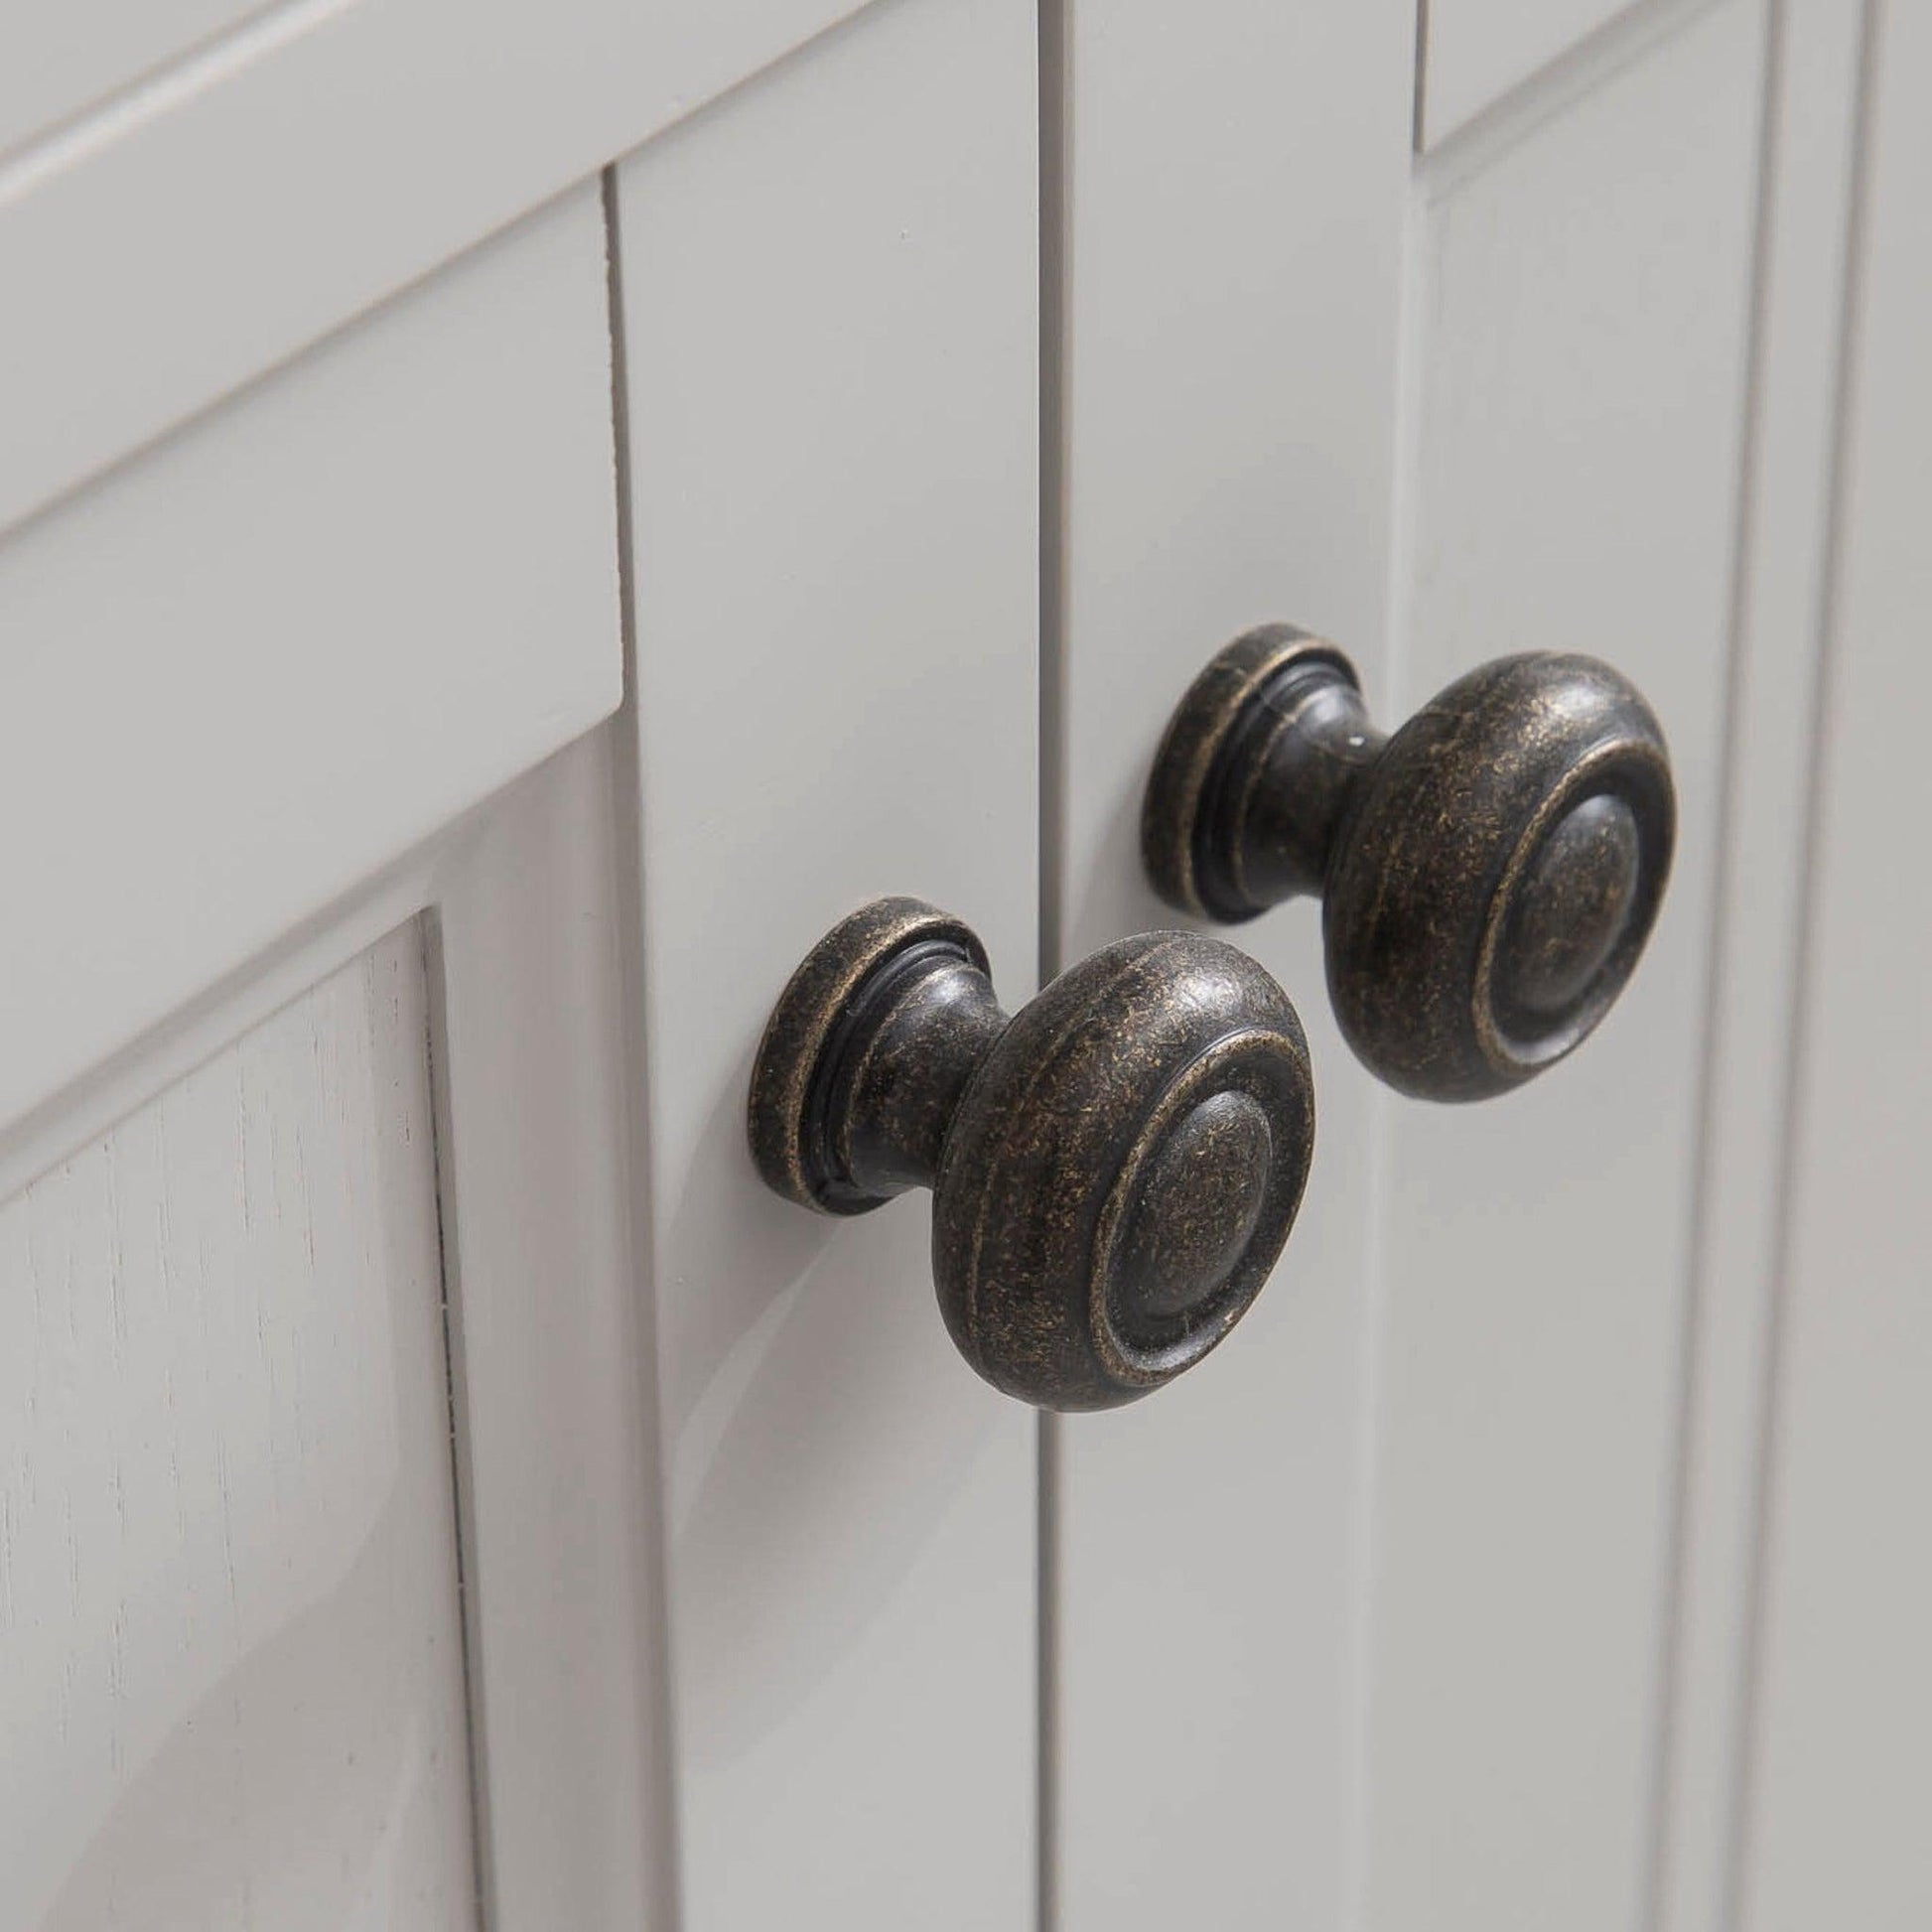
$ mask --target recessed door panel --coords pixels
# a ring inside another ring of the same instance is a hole
[[[1398,717],[1484,656],[1558,645],[1612,660],[1645,690],[1667,732],[1682,806],[1674,874],[1659,927],[1627,994],[1575,1057],[1516,1094],[1474,1107],[1389,1106],[1373,1515],[1374,1640],[1366,1881],[1371,1926],[1515,1915],[1528,1924],[1626,1927],[1643,1897],[1661,1710],[1723,747],[1751,285],[1762,17],[1753,4],[1721,8],[1485,152],[1424,179],[1407,658],[1390,710]]]
[[[423,946],[413,920],[34,1182],[0,1211],[0,1859],[8,1932],[131,1924],[201,1928],[397,1926],[432,1932],[478,1924]]]
[[[1245,624],[1285,617],[1333,636],[1360,664],[1379,723],[1394,725],[1463,668],[1513,649],[1592,650],[1644,687],[1669,734],[1684,813],[1674,884],[1651,951],[1598,1038],[1524,1092],[1480,1106],[1431,1108],[1375,1088],[1330,1029],[1313,905],[1288,905],[1232,935],[1278,971],[1311,1023],[1320,1126],[1307,1212],[1258,1311],[1214,1362],[1148,1410],[1056,1431],[1057,1582],[1048,1672],[1053,1878],[1064,1923],[1161,1923],[1214,1895],[1220,1924],[1362,1915],[1366,1925],[1629,1924],[1643,1915],[1671,1833],[1709,1869],[1736,1761],[1719,1757],[1731,1657],[1671,1648],[1688,1456],[1735,1475],[1698,1490],[1701,1533],[1748,1545],[1753,1420],[1686,1352],[1704,1312],[1764,1306],[1762,1252],[1718,1278],[1700,1187],[1730,1171],[1705,1142],[1712,978],[1744,969],[1713,958],[1727,789],[1797,785],[1799,732],[1728,744],[1742,649],[1756,716],[1801,711],[1807,672],[1784,610],[1753,605],[1740,562],[1747,478],[1781,554],[1810,556],[1825,508],[1810,415],[1831,343],[1793,303],[1839,218],[1824,193],[1814,250],[1763,280],[1764,9],[1647,9],[1602,35],[1578,11],[1554,66],[1527,57],[1506,108],[1418,159],[1408,144],[1414,19],[1217,7],[1186,22],[1068,8],[1051,36],[1066,222],[1058,250],[1058,674],[1047,685],[1050,861],[1064,956],[1168,915],[1139,886],[1136,810],[1161,723],[1197,665]],[[1746,876],[1767,849],[1743,840],[1725,890],[1743,946],[1786,986],[1791,935]],[[1730,1043],[1775,1072],[1786,1044],[1772,998]],[[1753,316],[1780,331],[1776,411],[1753,386]],[[1837,81],[1798,95],[1798,152],[1828,138]],[[1760,1162],[1723,1213],[1770,1210]],[[1670,1712],[1696,1709],[1697,1740],[1666,1733]],[[1733,1628],[1705,1589],[1700,1629]]]

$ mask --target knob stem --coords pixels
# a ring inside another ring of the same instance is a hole
[[[973,1075],[1008,1025],[990,986],[988,955],[968,925],[921,901],[899,897],[876,900],[842,922],[810,951],[773,1010],[755,1067],[749,1115],[753,1153],[768,1185],[794,1201],[836,1214],[861,1214],[915,1186],[934,1186],[948,1133]]]
[[[984,969],[954,940],[916,940],[876,967],[840,1021],[827,1084],[825,1128],[847,1183],[874,1200],[935,1183],[948,1130],[970,1081],[1008,1023]]]
[[[1321,895],[1339,835],[1388,737],[1371,723],[1352,670],[1328,654],[1293,658],[1252,700],[1254,726],[1231,743],[1223,817],[1202,827],[1203,872],[1212,867],[1211,891],[1258,911],[1292,897]]]
[[[1171,722],[1151,776],[1143,817],[1143,848],[1154,884],[1170,904],[1224,922],[1245,921],[1287,897],[1323,893],[1334,854],[1387,738],[1368,719],[1354,666],[1333,644],[1288,623],[1270,623],[1245,633],[1217,655],[1192,685]]]

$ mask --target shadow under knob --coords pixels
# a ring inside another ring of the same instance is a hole
[[[933,1188],[932,1271],[944,1320],[969,1364],[1001,1390],[1040,1407],[1076,1411],[1117,1406],[1160,1386],[1201,1358],[1226,1335],[1266,1283],[1299,1208],[1312,1151],[1313,1105],[1306,1041],[1293,1005],[1268,974],[1238,950],[1200,934],[1161,931],[1121,940],[1079,962],[1011,1019],[997,1005],[980,941],[965,924],[915,898],[881,898],[844,920],[812,950],[778,999],[757,1054],[749,1100],[750,1145],[762,1178],[782,1196],[829,1213],[864,1213],[913,1185]]]
[[[1390,737],[1371,725],[1353,666],[1335,646],[1287,624],[1268,624],[1237,638],[1210,662],[1176,709],[1157,758],[1143,808],[1143,853],[1155,888],[1176,907],[1226,922],[1243,920],[1296,894],[1320,895],[1329,991],[1344,1035],[1370,1069],[1407,1094],[1446,1101],[1484,1098],[1521,1084],[1573,1049],[1594,1029],[1627,982],[1656,919],[1672,859],[1676,807],[1664,735],[1643,697],[1613,668],[1587,657],[1544,651],[1496,659],[1454,681]]]

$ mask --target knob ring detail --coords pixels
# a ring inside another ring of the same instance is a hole
[[[916,898],[900,896],[874,900],[835,926],[808,952],[775,1003],[756,1055],[748,1107],[749,1139],[757,1168],[769,1188],[800,1205],[847,1217],[873,1211],[903,1190],[867,1187],[855,1179],[838,1125],[851,1089],[855,1059],[876,1032],[883,1009],[904,980],[922,968],[951,959],[984,976],[991,970],[983,944],[964,922]]]
[[[1222,941],[1192,932],[1155,932],[1117,941],[1076,964],[1010,1018],[995,999],[984,949],[965,925],[917,899],[879,900],[833,927],[790,978],[768,1021],[750,1083],[747,1131],[763,1180],[787,1199],[837,1216],[864,1213],[915,1185],[932,1188],[932,1276],[942,1316],[966,1361],[997,1388],[1040,1407],[1075,1411],[1117,1406],[1167,1382],[1219,1344],[1266,1283],[1300,1206],[1311,1156],[1314,1104],[1306,1040],[1292,1003],[1264,969]]]
[[[1632,974],[1659,912],[1672,859],[1676,806],[1664,734],[1641,694],[1614,668],[1585,655],[1540,650],[1491,660],[1452,682],[1389,736],[1370,721],[1355,671],[1340,651],[1294,625],[1259,625],[1226,645],[1192,682],[1170,723],[1145,792],[1141,843],[1151,883],[1173,905],[1220,922],[1242,921],[1293,896],[1320,897],[1327,982],[1339,1027],[1357,1057],[1389,1084],[1414,1097],[1458,1102],[1494,1096],[1533,1077],[1580,1045],[1601,1021]]]
[[[1175,708],[1156,756],[1143,805],[1141,849],[1151,882],[1164,900],[1176,909],[1230,925],[1255,918],[1282,896],[1258,893],[1245,876],[1242,833],[1255,787],[1267,769],[1266,746],[1295,720],[1306,697],[1324,684],[1339,684],[1358,695],[1360,679],[1349,657],[1328,641],[1290,623],[1272,622],[1245,631],[1208,662]],[[1304,890],[1319,891],[1318,879]]]

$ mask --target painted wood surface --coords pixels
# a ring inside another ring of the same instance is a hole
[[[1751,289],[1762,30],[1759,8],[1733,0],[1649,43],[1639,59],[1574,71],[1421,171],[1408,619],[1396,716],[1476,660],[1503,651],[1558,645],[1611,658],[1648,693],[1668,733],[1680,795],[1680,840],[1671,892],[1645,961],[1616,1011],[1575,1058],[1514,1096],[1474,1108],[1390,1108],[1379,1298],[1365,1925],[1626,1927],[1638,1919],[1646,1893],[1659,1743],[1728,658]]]
[[[1066,1924],[1173,1917],[1213,1886],[1221,1923],[1270,1922],[1283,1906],[1373,1925],[1626,1924],[1657,1908],[1705,1925],[1736,1792],[1739,1628],[1748,1611],[1768,1253],[1756,1234],[1771,1187],[1796,937],[1794,896],[1769,878],[1801,815],[1812,659],[1807,591],[1820,565],[1854,32],[1821,10],[1787,9],[1770,70],[1760,6],[1642,8],[1575,48],[1388,192],[1385,233],[1411,228],[1401,368],[1372,405],[1374,282],[1304,273],[1271,311],[1264,252],[1232,250],[1213,225],[1253,176],[1220,150],[1260,115],[1188,113],[1186,76],[1203,28],[1068,13],[1057,72],[1065,91],[1063,677],[1046,702],[1063,735],[1058,863],[1067,955],[1161,914],[1135,902],[1132,815],[1149,741],[1184,667],[1136,727],[1141,676],[1221,598],[1247,596],[1196,648],[1265,614],[1298,616],[1354,646],[1390,720],[1480,657],[1552,643],[1597,651],[1631,670],[1663,712],[1684,791],[1686,834],[1664,929],[1625,1007],[1578,1060],[1509,1102],[1437,1112],[1357,1091],[1364,1075],[1316,1035],[1323,1130],[1308,1220],[1239,1343],[1159,1406],[1057,1436],[1059,1584],[1052,1662],[1058,1907]],[[1300,932],[1242,931],[1326,1027],[1308,918]],[[1201,60],[1218,109],[1237,45],[1265,87],[1302,69],[1236,27]],[[1783,83],[1779,208],[1759,216],[1764,86]],[[1130,1706],[1110,1695],[1138,1659],[1184,1654],[1191,1669]],[[1359,139],[1369,79],[1329,59]],[[1325,464],[1330,489],[1270,497],[1265,484]],[[1288,182],[1248,227],[1282,233],[1299,203]],[[1333,289],[1351,338],[1322,345],[1318,292]],[[1148,160],[1145,128],[1203,126]],[[1240,302],[1212,300],[1216,271],[1240,277]],[[1325,378],[1312,399],[1288,386],[1305,364]],[[1322,235],[1361,237],[1367,206]]]
[[[1932,907],[1912,844],[1924,801],[1925,621],[1932,585],[1924,534],[1932,500],[1932,399],[1923,354],[1932,331],[1932,220],[1925,198],[1932,144],[1918,83],[1932,62],[1932,15],[1907,4],[1868,6],[1864,71],[1868,111],[1829,603],[1824,728],[1810,836],[1807,962],[1782,1280],[1783,1295],[1752,1776],[1734,1923],[1753,1932],[1792,1932],[1826,1923],[1904,1929],[1932,1919],[1932,1859],[1924,1823],[1932,1801],[1932,1673],[1925,1642],[1932,1615],[1932,1539],[1925,1502],[1932,1312],[1927,1291],[1932,1232],[1921,1164],[1932,1135],[1932,1048],[1922,980],[1932,949]]]
[[[0,1208],[0,1920],[21,1932],[114,1927],[474,1927],[476,1901],[423,957],[413,922],[214,1057]]]
[[[810,943],[871,896],[914,892],[960,913],[986,938],[1004,995],[1026,998],[1035,960],[1036,309],[1035,17],[1020,0],[912,0],[875,11],[636,156],[618,172],[631,505],[648,1095],[648,1248],[658,1334],[685,1928],[717,1932],[781,1923],[980,1928],[1025,1923],[1034,1896],[1035,1421],[978,1381],[953,1352],[934,1304],[922,1196],[851,1223],[815,1218],[763,1191],[745,1149],[745,1083],[768,1008]]]
[[[1074,1],[1047,80],[1064,104],[1059,343],[1058,620],[1048,661],[1049,904],[1059,965],[1122,933],[1175,922],[1145,887],[1137,851],[1141,787],[1170,710],[1205,658],[1242,627],[1289,617],[1345,640],[1381,691],[1395,502],[1397,363],[1415,23],[1409,0],[1325,8],[1231,0],[1186,8]],[[1347,1908],[1358,1776],[1365,1295],[1377,1211],[1370,1143],[1378,1099],[1352,1068],[1327,1013],[1314,923],[1298,908],[1233,935],[1281,979],[1308,1023],[1317,1084],[1317,1145],[1306,1207],[1273,1282],[1227,1345],[1177,1384],[1132,1410],[1053,1424],[1057,1556],[1048,1714],[1052,1725],[1055,1922],[1071,1932],[1191,1925],[1342,1924]]]
[[[6,60],[0,67],[0,165],[56,128],[99,106],[103,99],[262,10],[269,0],[94,0],[87,6],[22,5],[11,12],[7,23]]]
[[[0,957],[0,1121],[11,1122],[616,706],[621,688],[604,234],[597,193],[586,188],[0,547],[0,864],[9,885],[8,932]],[[49,390],[75,398],[87,385],[48,375]]]
[[[278,0],[0,165],[0,530],[11,525],[563,191],[853,11],[859,0]],[[70,14],[94,31],[101,9],[35,0],[34,10]]]
[[[1707,4],[1709,0],[1421,0],[1425,39],[1419,78],[1418,147],[1427,147],[1455,132],[1524,83],[1546,76],[1544,71],[1609,28],[1629,43],[1641,43],[1658,15],[1681,15]]]
[[[677,1925],[651,1311],[639,1293],[640,1239],[648,1211],[640,1137],[632,1131],[648,1075],[639,1058],[632,784],[614,789],[614,724],[567,749],[439,845],[412,886],[434,912],[441,997],[437,1067],[446,1132],[442,1172],[464,1509],[465,1578],[483,1849],[484,1924],[494,1932],[666,1932]]]
[[[1686,1409],[1654,1911],[1658,1932],[1731,1932],[1741,1768],[1747,1743],[1760,1501],[1791,1118],[1791,1045],[1803,962],[1805,848],[1818,721],[1819,669],[1853,167],[1857,146],[1861,11],[1834,0],[1788,0],[1769,10],[1756,314],[1734,595],[1725,775],[1707,1042],[1707,1077],[1684,1381]]]

